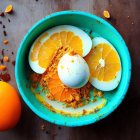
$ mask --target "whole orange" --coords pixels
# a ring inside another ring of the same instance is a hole
[[[21,113],[21,104],[20,99],[17,92],[16,91],[11,85],[5,82],[0,81],[0,131],[4,131],[12,128],[18,123]]]

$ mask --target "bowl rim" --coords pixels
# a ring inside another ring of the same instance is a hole
[[[24,93],[21,87],[20,86],[19,78],[18,74],[18,70],[19,64],[17,63],[19,59],[21,50],[22,50],[22,45],[23,47],[24,43],[28,37],[34,29],[45,21],[51,18],[62,15],[73,15],[73,14],[77,15],[81,15],[86,16],[90,18],[92,18],[98,21],[99,21],[110,29],[113,33],[117,35],[117,37],[123,42],[121,42],[123,46],[124,47],[128,62],[128,69],[129,69],[126,76],[127,76],[127,79],[123,89],[122,94],[120,97],[120,98],[116,104],[112,107],[105,113],[100,116],[96,117],[98,118],[89,119],[84,121],[70,122],[65,123],[62,121],[56,121],[55,124],[60,125],[72,127],[81,126],[91,124],[96,122],[104,118],[113,112],[120,104],[124,98],[128,89],[130,83],[131,75],[131,60],[129,52],[124,40],[117,30],[109,23],[103,19],[97,16],[86,12],[79,11],[73,10],[75,11],[68,10],[70,11],[64,11],[53,13],[47,16],[39,21],[33,26],[32,27],[25,36],[22,41],[19,48],[16,59],[15,71],[15,75],[18,88],[22,98],[23,98],[24,101],[33,112],[41,118],[52,123],[54,123],[55,120],[52,118],[44,114],[36,109],[24,94]]]

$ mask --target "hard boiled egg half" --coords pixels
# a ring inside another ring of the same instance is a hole
[[[29,55],[29,64],[33,71],[40,74],[44,73],[51,61],[55,55],[57,51],[60,47],[70,47],[78,54],[83,57],[85,57],[90,51],[92,47],[92,41],[90,37],[82,30],[81,29],[74,26],[68,25],[61,25],[52,28],[48,30],[37,38],[35,42],[33,44],[30,50]]]
[[[116,50],[110,42],[109,42],[105,39],[101,37],[97,37],[93,39],[93,47],[90,52],[85,58],[85,59],[88,64],[90,71],[90,80],[89,80],[92,85],[98,89],[104,91],[109,91],[115,89],[118,85],[120,81],[121,77],[121,71],[122,71],[120,58]]]
[[[72,54],[72,56],[70,51],[69,53],[65,54],[61,59],[59,62],[58,67],[58,74],[61,81],[67,86],[73,88],[78,88],[82,87],[88,82],[89,78],[89,68],[86,62],[81,56],[77,54]]]

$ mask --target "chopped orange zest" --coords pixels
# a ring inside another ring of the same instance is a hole
[[[69,54],[71,56],[73,56],[77,54],[73,51],[70,51]]]
[[[71,60],[72,64],[74,61],[75,60]]]
[[[94,39],[92,38],[94,37],[90,36],[91,39]]]
[[[9,42],[6,40],[4,40],[3,43],[6,44]]]
[[[43,125],[45,124],[41,125],[41,130],[44,131],[45,129],[45,125]]]
[[[12,12],[13,8],[13,6],[12,5],[8,5],[5,10],[5,13],[9,13]]]
[[[93,102],[98,101],[96,100],[98,99],[94,99],[94,100],[91,101]]]
[[[105,18],[110,18],[110,13],[108,11],[104,11],[103,13]]]
[[[98,92],[96,88],[94,88],[93,97],[96,97]]]
[[[5,70],[6,66],[2,65],[0,65],[0,69],[3,70]]]
[[[103,97],[103,93],[104,92],[100,91],[98,92],[98,96],[102,98]]]
[[[8,62],[9,60],[10,59],[6,56],[5,55],[4,60]]]

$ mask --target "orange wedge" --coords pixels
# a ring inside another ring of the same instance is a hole
[[[5,10],[5,13],[9,13],[12,12],[13,8],[13,6],[12,5],[8,5]]]

